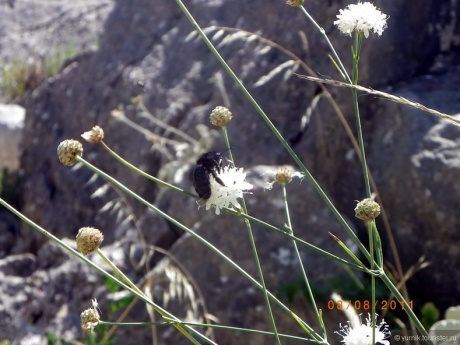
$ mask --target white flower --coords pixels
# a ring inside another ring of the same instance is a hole
[[[362,2],[364,3],[353,4],[349,5],[345,10],[340,10],[340,14],[337,16],[338,20],[334,21],[334,24],[338,26],[339,30],[344,34],[351,35],[354,30],[363,33],[366,38],[369,36],[369,31],[372,30],[380,36],[386,27],[386,23],[388,16],[384,14],[372,4],[368,2]]]
[[[303,173],[299,172],[293,172],[291,168],[286,166],[282,167],[275,171],[270,170],[265,172],[264,175],[269,175],[274,177],[274,181],[269,182],[268,181],[264,187],[264,189],[266,189],[271,190],[276,182],[282,184],[286,184],[291,182],[293,177],[298,177],[301,181],[304,177]]]
[[[211,192],[211,196],[206,202],[206,210],[209,210],[213,205],[215,208],[215,213],[219,216],[221,208],[228,208],[232,206],[240,210],[241,206],[237,199],[243,197],[243,192],[253,188],[252,184],[244,181],[246,177],[246,173],[243,172],[243,168],[238,168],[227,166],[222,169],[217,175],[226,186],[221,185],[210,175]]]
[[[366,324],[362,324],[352,327],[348,321],[348,325],[342,326],[340,323],[340,331],[334,333],[338,334],[344,338],[340,341],[347,345],[372,345],[372,335],[373,331],[370,314],[366,320]],[[388,339],[390,338],[391,334],[386,323],[382,320],[380,324],[376,325],[375,334],[375,340],[376,344],[389,345],[390,343]],[[377,319],[377,313],[376,316]]]

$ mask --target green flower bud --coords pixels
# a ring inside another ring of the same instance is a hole
[[[370,221],[375,219],[380,213],[380,205],[372,199],[370,198],[366,198],[359,202],[358,203],[355,209],[355,216],[360,219],[366,221]]]

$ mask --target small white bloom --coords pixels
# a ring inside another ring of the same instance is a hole
[[[384,14],[369,2],[360,2],[362,3],[348,5],[345,10],[340,10],[340,14],[337,16],[338,20],[334,21],[334,24],[338,26],[339,30],[344,34],[351,35],[354,30],[363,33],[366,38],[369,36],[369,31],[373,30],[374,32],[380,36],[387,25],[386,23],[388,16]]]
[[[213,205],[215,208],[215,213],[219,216],[221,208],[226,208],[233,207],[238,209],[242,208],[237,199],[243,197],[243,192],[252,189],[253,185],[245,181],[246,175],[243,171],[243,168],[238,168],[227,166],[222,169],[217,175],[226,186],[219,185],[213,177],[210,177],[211,191],[211,196],[206,202],[206,210],[210,210]]]
[[[366,320],[366,324],[362,324],[352,327],[348,321],[348,325],[342,326],[340,323],[340,331],[334,333],[338,334],[344,338],[340,341],[347,345],[372,345],[372,335],[373,331],[370,314],[368,314],[368,318]],[[375,340],[376,344],[389,345],[390,343],[388,339],[390,338],[391,334],[385,321],[383,319],[380,324],[376,325],[375,334]],[[377,319],[377,313],[376,316]]]
[[[274,177],[274,181],[269,182],[268,181],[264,187],[264,189],[266,189],[271,190],[273,187],[275,183],[286,184],[291,182],[293,177],[298,177],[301,181],[304,177],[303,173],[299,172],[291,171],[293,170],[286,166],[282,167],[275,171],[270,170],[265,172],[264,175],[269,175]]]

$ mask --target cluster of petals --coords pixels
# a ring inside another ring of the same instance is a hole
[[[225,186],[220,185],[214,178],[210,177],[211,192],[211,196],[206,202],[206,211],[214,207],[216,215],[219,215],[222,208],[232,208],[241,209],[241,205],[239,204],[238,199],[243,197],[243,193],[252,189],[253,185],[245,181],[246,175],[242,168],[237,168],[229,166],[222,168],[220,173],[217,174]]]
[[[344,34],[351,35],[353,31],[363,33],[366,38],[369,36],[369,32],[372,31],[380,36],[385,28],[386,28],[388,16],[384,14],[379,10],[370,2],[363,2],[355,4],[351,4],[345,9],[341,9],[336,21],[333,23],[338,26],[339,30]]]
[[[358,325],[352,326],[348,322],[348,324],[344,326],[340,325],[340,329],[337,333],[344,338],[340,341],[346,345],[372,345],[372,341],[374,329],[372,325],[370,314],[369,314],[365,324],[362,323]],[[383,345],[390,345],[389,339],[391,335],[388,326],[383,319],[380,324],[376,324],[375,333],[375,343]]]

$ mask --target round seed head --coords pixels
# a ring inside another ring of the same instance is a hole
[[[73,166],[76,162],[76,156],[82,156],[83,150],[82,144],[75,140],[65,140],[58,145],[57,151],[58,157],[61,163],[67,166]]]
[[[358,203],[355,209],[355,216],[360,219],[366,221],[370,221],[376,218],[380,213],[380,205],[372,199],[370,198],[366,198],[359,202]]]
[[[222,106],[217,106],[212,112],[211,111],[210,120],[212,124],[218,127],[223,127],[227,125],[231,120],[233,116],[231,112],[226,108]]]
[[[88,255],[98,249],[104,238],[102,232],[97,229],[90,227],[82,227],[79,231],[76,237],[77,250],[84,255]]]

